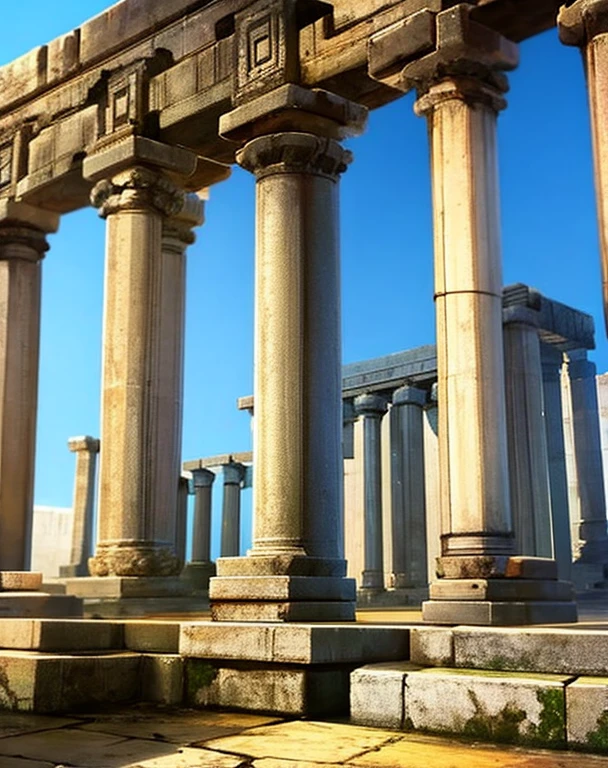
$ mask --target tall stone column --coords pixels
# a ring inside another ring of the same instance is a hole
[[[187,525],[188,511],[189,479],[187,476],[181,475],[178,479],[176,511],[175,538],[175,552],[181,564],[185,564],[187,544]]]
[[[367,111],[333,94],[286,85],[223,116],[219,127],[226,138],[247,142],[236,158],[241,166],[255,174],[257,203],[255,343],[254,510],[253,546],[246,558],[223,558],[218,561],[218,578],[211,582],[212,617],[217,620],[346,620],[354,618],[354,582],[345,578],[346,564],[342,556],[340,527],[343,486],[339,235],[338,230],[338,180],[351,158],[337,140],[352,123],[361,128]],[[299,114],[306,129],[295,132]]]
[[[240,529],[241,507],[241,486],[244,476],[244,467],[241,463],[232,463],[223,465],[223,494],[221,548],[221,557],[238,557],[240,553]]]
[[[88,576],[88,559],[91,553],[93,541],[93,528],[96,482],[96,472],[97,458],[100,448],[100,441],[92,437],[86,436],[71,438],[68,442],[69,450],[76,454],[76,463],[73,500],[73,526],[70,565],[60,566],[60,578]]]
[[[185,245],[193,240],[190,228],[202,222],[202,203],[185,197],[178,184],[196,170],[197,158],[188,152],[146,140],[136,140],[135,145],[107,149],[85,160],[84,175],[97,183],[91,199],[107,222],[107,245],[104,322],[99,517],[99,538],[95,555],[90,562],[91,573],[97,576],[173,576],[180,571],[180,562],[174,551],[177,501],[176,480],[180,475],[180,452],[184,315]]]
[[[608,87],[608,0],[577,0],[563,4],[558,15],[558,24],[560,39],[564,44],[580,47],[582,51],[588,88],[594,159],[603,288],[604,311],[607,331],[608,333],[608,103],[606,99],[606,91]]]
[[[392,537],[393,569],[391,586],[396,589],[423,588],[428,585],[427,570],[426,507],[425,498],[425,464],[423,430],[423,408],[426,403],[426,392],[411,386],[404,386],[394,391],[390,416],[391,438]]]
[[[439,415],[440,487],[443,520],[442,553],[438,566],[439,579],[430,588],[431,600],[423,605],[424,621],[449,623],[510,624],[576,620],[576,606],[571,600],[571,585],[558,583],[555,561],[515,557],[509,488],[502,318],[502,273],[498,194],[496,134],[497,115],[506,105],[504,94],[509,86],[502,72],[518,65],[517,46],[469,18],[472,6],[463,4],[436,14],[431,42],[432,52],[415,61],[406,61],[398,80],[403,91],[417,90],[416,114],[427,117],[431,146],[434,221]],[[390,60],[393,67],[403,40],[400,32],[394,35],[395,50],[390,48],[390,33],[385,31],[372,40],[370,70],[381,75]]]
[[[604,486],[596,377],[596,365],[588,360],[586,351],[568,353],[568,372],[570,379],[574,448],[580,503],[580,522],[578,526],[578,541],[573,542],[580,561],[590,563],[608,563],[608,545],[605,490]]]
[[[510,306],[503,310],[506,384],[506,402],[510,495],[514,518],[515,548],[519,554],[553,558],[552,525],[550,507],[548,459],[545,426],[543,416],[543,389],[538,316],[538,311],[525,306]]]
[[[209,579],[216,574],[215,564],[211,561],[211,531],[212,509],[212,495],[213,485],[216,476],[214,472],[203,468],[192,470],[192,483],[195,495],[191,561],[187,564],[181,576],[190,582],[195,590],[209,590]]]
[[[541,344],[541,358],[543,381],[544,421],[548,458],[552,523],[553,529],[554,555],[557,562],[559,578],[566,580],[571,579],[572,554],[565,447],[564,438],[561,375],[563,356],[561,352],[545,344]]]
[[[363,422],[364,513],[364,568],[362,576],[361,589],[380,591],[385,589],[383,547],[382,489],[381,430],[382,420],[387,411],[387,403],[384,398],[371,394],[364,394],[355,398],[354,403],[355,412]]]
[[[2,199],[0,206],[0,490],[0,571],[23,571],[29,569],[32,526],[39,363],[41,285],[42,260],[48,248],[46,235],[57,231],[60,222],[57,214],[22,203]]]
[[[432,386],[425,410],[424,431],[425,487],[426,522],[427,554],[427,583],[431,583],[436,577],[436,563],[441,554],[442,516],[440,506],[439,481],[438,410],[438,389],[436,381]]]

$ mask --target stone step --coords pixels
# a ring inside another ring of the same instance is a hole
[[[608,678],[594,677],[574,678],[568,675],[485,671],[473,669],[424,668],[410,663],[385,663],[365,666],[351,673],[351,718],[356,724],[402,730],[461,735],[479,741],[498,742],[563,749],[567,747],[608,752]]]

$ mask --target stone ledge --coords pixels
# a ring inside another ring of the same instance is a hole
[[[177,577],[132,577],[109,576],[105,577],[83,577],[65,580],[66,594],[73,595],[84,598],[133,598],[187,596],[191,591],[190,585]]]
[[[55,652],[122,650],[124,646],[123,626],[117,623],[80,620],[43,619],[37,620],[18,618],[13,619],[5,618],[0,623],[0,648],[13,650]]]
[[[341,601],[354,602],[356,595],[356,583],[354,579],[337,577],[286,576],[262,576],[254,577],[246,576],[216,577],[211,580],[209,596],[212,601],[280,601],[284,600],[307,601]]]
[[[319,622],[340,622],[355,621],[355,605],[354,601],[270,601],[266,602],[256,601],[247,602],[239,601],[224,602],[218,601],[211,603],[211,616],[214,621],[221,622]]]
[[[423,621],[430,623],[459,625],[466,624],[486,626],[496,626],[573,623],[577,621],[577,605],[573,602],[534,601],[518,602],[504,602],[460,600],[436,600],[423,603]]]
[[[571,582],[553,580],[508,578],[502,579],[444,579],[434,582],[430,585],[430,600],[514,601],[550,601],[557,602],[570,601],[574,599],[574,591]]]
[[[82,617],[83,611],[82,600],[74,596],[48,594],[41,592],[18,592],[0,592],[0,618],[61,618],[70,617],[75,618]]]
[[[42,589],[43,576],[42,573],[37,572],[19,571],[0,571],[0,591],[17,592],[23,591],[26,592],[36,592]]]

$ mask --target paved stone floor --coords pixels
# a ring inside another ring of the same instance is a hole
[[[275,718],[246,714],[165,710],[147,706],[138,706],[111,713],[57,717],[0,713],[0,768],[329,768],[334,765],[360,768],[608,768],[608,757],[541,751],[516,750],[399,733],[392,731],[359,727],[336,722],[287,721]]]

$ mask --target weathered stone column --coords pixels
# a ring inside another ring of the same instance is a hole
[[[541,358],[543,381],[544,420],[548,458],[552,523],[553,529],[554,555],[557,562],[559,578],[568,581],[571,577],[572,555],[566,463],[564,437],[561,380],[561,370],[563,362],[563,353],[545,344],[541,344]]]
[[[99,518],[99,539],[95,556],[90,561],[91,572],[97,576],[168,576],[178,574],[181,562],[174,552],[177,496],[176,479],[180,474],[180,451],[183,349],[185,244],[194,240],[189,230],[202,221],[202,203],[185,198],[176,182],[193,174],[198,160],[191,152],[136,138],[135,144],[113,147],[85,159],[84,176],[98,182],[91,199],[107,222],[107,251],[105,296]]]
[[[0,571],[23,571],[29,569],[33,507],[39,359],[41,279],[41,262],[48,247],[46,235],[58,231],[59,217],[55,213],[6,199],[0,202],[0,506]]]
[[[68,442],[69,450],[76,454],[76,463],[73,500],[73,526],[70,565],[60,566],[60,578],[88,576],[88,559],[90,555],[93,542],[93,528],[96,482],[96,473],[97,455],[100,449],[100,441],[92,437],[86,436],[71,438]]]
[[[223,493],[222,516],[221,557],[238,557],[240,553],[240,528],[241,506],[241,486],[244,476],[244,465],[237,463],[223,464]]]
[[[545,428],[543,417],[543,392],[538,311],[525,306],[509,306],[503,310],[506,384],[506,403],[510,490],[515,538],[515,548],[518,553],[549,558],[553,557],[552,529],[547,448]]]
[[[215,565],[211,560],[211,530],[212,508],[212,490],[216,475],[212,471],[202,468],[192,470],[192,482],[195,497],[191,561],[187,563],[181,577],[190,582],[195,590],[209,590],[209,579],[215,575],[216,569]]]
[[[424,450],[426,525],[427,551],[427,583],[431,583],[436,577],[436,565],[441,553],[442,518],[440,504],[439,479],[438,414],[438,389],[436,381],[432,386],[425,410],[424,431]]]
[[[434,218],[439,414],[440,489],[443,520],[442,555],[437,568],[441,578],[430,586],[431,600],[423,605],[423,618],[428,622],[506,624],[576,620],[576,606],[571,600],[571,586],[559,584],[554,561],[516,558],[509,495],[502,316],[502,273],[499,217],[496,136],[497,115],[505,106],[506,79],[501,70],[512,69],[518,62],[517,47],[494,31],[469,19],[472,6],[462,4],[436,14],[429,40],[432,52],[415,61],[406,61],[397,79],[403,91],[418,90],[416,113],[427,117],[431,146]],[[379,31],[370,45],[370,71],[379,77],[393,69],[404,40],[401,28],[397,24],[394,34]]]
[[[189,492],[189,477],[182,475],[178,479],[176,511],[175,538],[175,552],[181,564],[185,564],[186,559],[187,537],[188,500]]]
[[[355,398],[354,403],[355,412],[363,422],[364,508],[364,568],[362,576],[361,589],[380,591],[385,589],[384,576],[382,503],[381,421],[387,411],[387,403],[384,398],[371,394],[364,394]]]
[[[604,486],[596,377],[596,365],[588,360],[586,351],[568,352],[568,371],[570,379],[574,447],[580,503],[580,522],[578,526],[578,541],[574,540],[574,548],[578,555],[577,559],[589,563],[608,563],[608,545],[605,490]]]
[[[350,154],[336,141],[350,125],[363,126],[366,110],[332,94],[285,85],[222,117],[220,129],[227,138],[247,142],[237,156],[239,164],[256,175],[257,211],[255,340],[254,513],[253,547],[246,558],[223,558],[218,561],[218,578],[211,582],[212,617],[217,620],[346,620],[354,618],[354,582],[345,578],[346,565],[342,556],[340,526],[343,487],[339,236],[338,231],[338,179],[350,161]],[[293,130],[299,115],[312,132]]]
[[[426,403],[426,392],[411,386],[404,386],[394,391],[390,416],[391,438],[392,558],[393,562],[392,587],[396,589],[422,588],[427,586],[427,558],[424,443],[423,436],[423,408]]]
[[[605,96],[608,85],[608,0],[572,0],[561,7],[558,18],[558,24],[560,39],[564,44],[580,47],[582,51],[588,88],[595,168],[595,177],[603,285],[604,311],[607,331],[608,333],[608,102]]]

